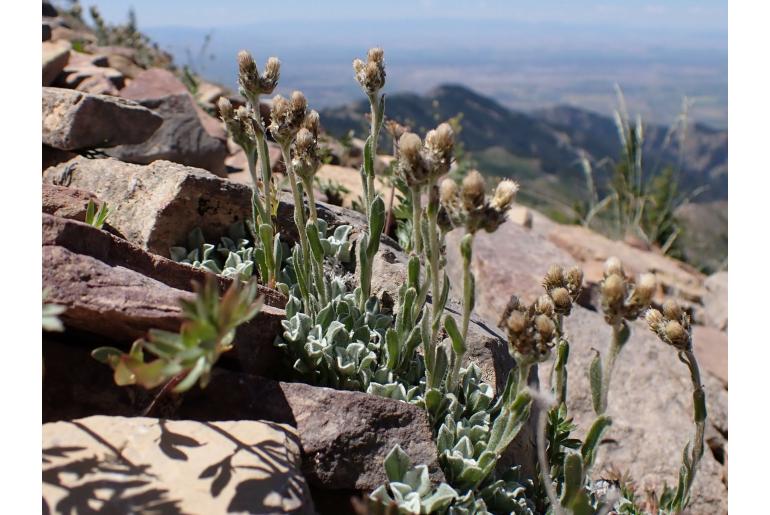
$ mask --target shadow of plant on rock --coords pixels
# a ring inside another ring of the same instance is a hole
[[[120,450],[115,447],[82,423],[75,421],[70,423],[79,428],[103,446],[110,450],[112,454],[108,459],[101,459],[95,454],[89,457],[78,458],[72,457],[87,449],[80,446],[66,446],[43,448],[43,464],[51,464],[61,460],[61,463],[43,470],[43,483],[65,490],[65,496],[56,502],[52,512],[78,514],[150,512],[164,515],[181,514],[180,501],[170,499],[168,490],[154,486],[157,478],[149,472],[150,464],[136,465],[124,457]],[[86,479],[85,483],[66,482],[64,477],[73,475],[79,480]],[[43,513],[52,513],[47,501],[43,497]]]

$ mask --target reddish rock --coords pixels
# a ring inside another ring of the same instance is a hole
[[[47,301],[67,308],[60,317],[66,327],[100,336],[127,347],[133,340],[145,336],[149,328],[178,331],[183,320],[179,299],[194,299],[194,293],[177,289],[130,269],[118,265],[114,266],[88,255],[76,253],[57,245],[43,245],[43,284],[51,290]],[[281,354],[274,346],[275,337],[281,332],[281,320],[285,317],[284,310],[264,305],[259,314],[250,322],[239,327],[234,340],[235,353],[233,357],[242,356],[245,362],[244,367],[260,373],[276,365]]]
[[[80,207],[85,198],[97,198],[86,191],[43,184],[43,211],[53,211],[57,216],[43,214],[42,227],[42,241],[44,246],[49,245],[63,247],[75,253],[89,255],[109,265],[127,268],[176,289],[191,291],[193,282],[203,283],[210,274],[203,270],[149,253],[120,237],[76,221],[78,217],[85,214],[85,208]],[[277,291],[258,285],[258,295],[263,297],[265,304],[282,309],[287,299]],[[216,276],[222,293],[231,285],[232,279],[220,276]]]

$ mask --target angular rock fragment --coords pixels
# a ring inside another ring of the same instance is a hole
[[[163,117],[163,124],[146,142],[130,145],[123,145],[105,151],[110,155],[123,161],[141,164],[147,164],[161,159],[205,169],[219,176],[225,176],[225,168],[226,146],[222,140],[212,137],[202,125],[192,99],[188,93],[166,96],[160,99],[143,100],[139,103]]]
[[[221,179],[204,170],[166,161],[156,161],[146,166],[127,163],[113,159],[88,159],[80,157],[44,171],[43,182],[74,187],[92,192],[109,204],[113,211],[109,221],[131,242],[156,254],[168,256],[170,246],[186,245],[187,235],[196,227],[200,227],[208,241],[218,241],[232,223],[248,219],[251,215],[251,187]]]
[[[42,45],[42,86],[50,86],[61,72],[67,64],[70,54],[71,44],[67,41],[44,41]],[[45,27],[43,30],[45,39]],[[49,29],[49,40],[50,38],[50,27]]]
[[[151,111],[130,101],[105,95],[94,95],[67,89],[45,87],[43,91],[42,106],[42,140],[44,144],[63,150],[87,149],[142,142],[152,135],[162,122],[162,118]]]
[[[57,245],[43,245],[43,283],[50,291],[47,301],[64,306],[65,310],[60,316],[66,327],[101,336],[107,340],[123,344],[126,348],[133,340],[144,336],[151,328],[178,332],[183,319],[178,299],[194,299],[194,293],[174,288],[121,265],[111,265],[91,256],[77,253]],[[285,316],[282,309],[266,305],[254,319],[238,328],[235,334],[233,359],[242,355],[244,359],[244,368],[259,374],[275,365],[281,357],[273,342],[281,330],[281,321]]]

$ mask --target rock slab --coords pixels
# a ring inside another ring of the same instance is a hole
[[[162,118],[150,110],[131,101],[105,95],[95,95],[67,89],[44,87],[42,97],[42,143],[61,150],[72,150],[140,143],[150,137],[162,123]]]
[[[112,210],[109,222],[131,242],[158,255],[169,256],[169,247],[178,245],[185,246],[189,232],[196,227],[200,227],[208,241],[217,241],[232,223],[246,219],[251,214],[251,187],[221,179],[204,170],[166,161],[156,161],[146,166],[121,162],[115,159],[89,159],[78,157],[70,161],[49,169],[43,175],[43,182],[88,190],[107,202]]]
[[[204,423],[188,421],[168,421],[160,419],[96,416],[65,422],[43,424],[43,513],[266,513],[315,513],[307,484],[300,471],[300,450],[296,430],[286,425],[255,421],[228,421]]]

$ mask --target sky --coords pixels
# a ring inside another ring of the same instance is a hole
[[[128,2],[111,0],[82,0],[83,6],[97,4],[107,21],[119,21],[123,19],[129,6],[134,6],[143,28],[173,25],[192,27],[227,26],[278,20],[317,21],[329,20],[424,19],[430,18],[511,20],[515,21],[641,27],[647,26],[704,30],[727,30],[727,0],[676,0],[651,2],[642,0],[602,1],[574,0],[484,0],[475,2],[456,0],[390,0],[386,2],[369,2],[358,0],[312,1],[286,0],[281,1],[239,0],[165,0],[132,0]]]
[[[234,88],[236,51],[248,48],[260,62],[268,56],[278,56],[283,62],[281,87],[301,89],[320,107],[339,105],[359,98],[359,92],[351,79],[350,62],[374,45],[385,48],[389,90],[422,93],[442,83],[461,83],[496,99],[511,108],[528,110],[566,103],[608,114],[614,109],[614,84],[619,83],[627,94],[630,107],[654,122],[667,123],[676,116],[684,96],[695,100],[693,118],[717,127],[727,126],[727,0],[696,0],[645,1],[533,0],[529,1],[391,0],[380,2],[353,0],[320,1],[200,0],[80,0],[85,11],[94,4],[109,23],[123,23],[131,6],[135,10],[139,28],[173,55],[177,64],[190,66],[207,78]],[[211,37],[209,47],[201,48],[207,35]]]

